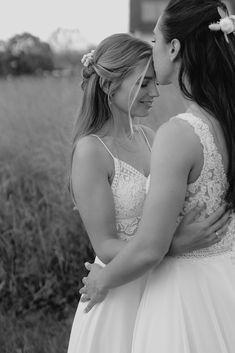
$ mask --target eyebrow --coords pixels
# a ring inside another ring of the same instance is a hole
[[[146,80],[150,81],[151,80],[153,79],[153,76],[144,76],[143,81]],[[136,82],[136,84],[140,84],[139,83],[141,79],[141,76]]]

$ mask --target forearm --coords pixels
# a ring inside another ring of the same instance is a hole
[[[186,239],[186,236],[182,236],[180,239],[180,237],[173,241],[172,242],[171,244],[168,252],[167,255],[172,256],[176,255],[180,255],[198,249],[197,244],[197,243],[195,244],[193,240],[190,236],[190,233],[189,235]]]
[[[125,240],[111,238],[103,242],[102,246],[96,252],[96,254],[101,261],[105,264],[107,264],[112,260],[113,260],[116,255],[122,250],[123,250],[127,243]]]
[[[134,242],[134,240],[129,242],[125,248],[110,262],[108,266],[103,269],[99,279],[99,285],[104,288],[111,289],[125,284],[134,280],[142,275],[154,266],[157,266],[162,260],[165,254],[153,254],[150,249],[141,247],[138,242]]]

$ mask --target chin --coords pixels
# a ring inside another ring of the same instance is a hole
[[[151,109],[147,110],[149,111],[141,112],[137,112],[136,116],[141,118],[148,117]]]
[[[159,78],[158,80],[159,84],[163,86],[168,85],[172,83],[172,80],[171,80],[167,77],[163,78]]]

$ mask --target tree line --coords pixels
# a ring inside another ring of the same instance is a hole
[[[7,41],[0,41],[0,77],[27,75],[41,75],[47,73],[49,74],[56,71],[58,75],[64,72],[71,73],[80,70],[80,62],[82,53],[74,50],[70,50],[59,52],[55,52],[47,42],[43,42],[37,37],[28,33],[24,33],[22,34],[18,34],[14,36]]]

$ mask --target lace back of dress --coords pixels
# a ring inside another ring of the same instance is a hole
[[[203,166],[200,174],[196,181],[188,185],[183,210],[178,220],[182,219],[183,215],[188,212],[193,208],[197,206],[203,206],[203,209],[198,218],[198,220],[202,220],[215,211],[225,202],[224,198],[228,186],[227,179],[223,166],[222,157],[217,148],[212,133],[211,133],[207,124],[199,118],[190,113],[185,113],[177,116],[177,117],[186,121],[191,125],[195,133],[198,137],[203,148]],[[180,256],[186,258],[205,257],[212,256],[231,251],[235,227],[235,222],[231,222],[228,230],[220,242],[207,248],[198,250]]]

